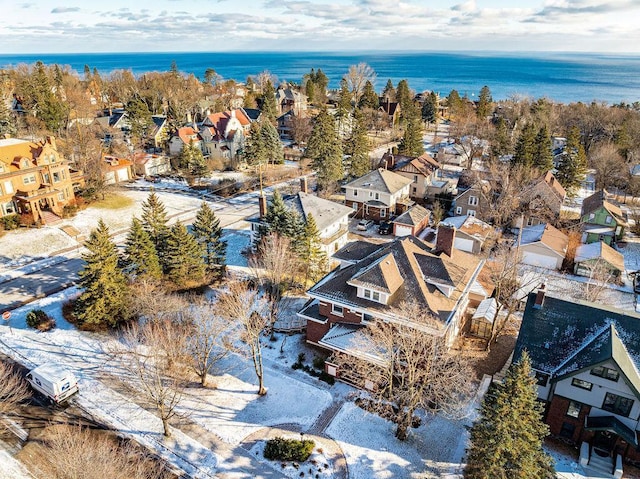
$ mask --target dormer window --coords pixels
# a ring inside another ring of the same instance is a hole
[[[619,377],[619,372],[614,369],[609,368],[601,366],[596,367],[592,368],[590,373],[595,376],[601,377],[613,381],[618,381]]]
[[[370,300],[381,303],[385,302],[381,300],[382,296],[378,291],[373,290],[364,288],[363,291],[363,297]]]
[[[605,219],[605,223],[607,224],[611,224],[612,222],[612,217],[608,215]]]

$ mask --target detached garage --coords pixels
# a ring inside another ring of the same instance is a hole
[[[569,240],[567,235],[566,235],[551,225],[543,223],[535,226],[524,228],[521,233],[520,237],[519,252],[521,256],[521,263],[533,266],[559,270],[562,266],[567,250]],[[514,248],[518,247],[517,243]]]
[[[409,235],[418,236],[421,231],[429,224],[430,211],[419,205],[415,205],[394,220],[393,219],[394,235],[398,237],[409,236]]]

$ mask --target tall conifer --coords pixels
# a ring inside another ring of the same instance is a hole
[[[214,212],[207,203],[203,202],[196,215],[195,221],[192,226],[193,230],[193,234],[198,242],[203,246],[204,252],[204,261],[207,272],[217,280],[221,279],[224,275],[226,270],[226,256],[227,242],[222,239],[222,229],[219,221]]]
[[[416,157],[422,155],[424,151],[422,124],[417,108],[412,103],[407,112],[406,110],[406,121],[405,130],[398,149],[398,153],[402,155],[412,156]]]
[[[534,125],[531,123],[527,123],[522,130],[518,138],[515,149],[515,153],[512,160],[514,165],[520,165],[529,168],[534,167],[534,156],[536,152],[536,133]]]
[[[126,279],[118,267],[118,254],[116,246],[111,240],[109,230],[105,223],[100,220],[96,229],[92,230],[89,239],[84,243],[88,251],[81,256],[85,264],[79,273],[80,281],[80,286],[83,291],[75,303],[74,308],[75,315],[81,324],[103,324],[114,326],[128,318],[127,297],[128,289]]]
[[[161,277],[162,273],[157,253],[149,235],[143,228],[141,221],[134,217],[132,221],[126,241],[124,253],[124,257],[122,262],[124,271],[138,278],[145,277],[156,279]]]
[[[580,132],[577,127],[573,127],[570,131],[567,137],[567,142],[556,177],[563,187],[571,194],[575,194],[575,190],[578,188],[585,177],[587,168],[586,153],[580,141]]]
[[[142,225],[144,229],[149,235],[152,242],[155,248],[161,263],[164,267],[164,257],[166,246],[166,240],[169,230],[167,213],[164,205],[160,200],[155,192],[151,191],[146,201],[142,203]]]
[[[205,269],[203,246],[198,242],[194,236],[190,234],[185,226],[180,223],[175,223],[171,228],[166,240],[166,255],[165,260],[167,276],[175,285],[182,288],[200,284],[204,281]]]
[[[351,136],[347,142],[347,152],[350,156],[349,175],[355,178],[362,176],[371,170],[371,161],[369,155],[371,145],[368,137],[364,118],[362,113],[356,109],[354,116],[354,128],[352,129]]]
[[[546,126],[542,126],[538,132],[535,139],[534,162],[533,166],[543,173],[553,169],[553,157],[551,137],[550,136],[549,131]]]
[[[344,177],[343,158],[342,146],[337,134],[336,124],[332,116],[323,108],[314,121],[313,129],[305,151],[305,156],[312,160],[314,169],[317,171],[317,182],[320,189],[327,189],[334,185]]]
[[[306,219],[303,232],[296,249],[304,268],[304,281],[305,287],[309,280],[314,283],[320,279],[327,270],[327,257],[324,251],[322,250],[318,228],[313,215],[309,214]]]

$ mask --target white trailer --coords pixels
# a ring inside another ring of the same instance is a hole
[[[39,366],[29,372],[26,377],[33,389],[41,393],[55,403],[59,403],[63,402],[79,390],[77,378],[70,372],[58,364],[54,364],[50,363]]]

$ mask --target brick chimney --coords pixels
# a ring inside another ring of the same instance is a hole
[[[265,195],[261,194],[259,197],[259,210],[260,218],[262,218],[266,215],[267,211],[267,199]]]
[[[444,224],[440,224],[437,229],[436,242],[436,252],[438,253],[442,252],[451,257],[453,252],[454,244],[455,240],[456,230],[455,226]]]
[[[300,192],[307,193],[308,193],[308,182],[307,177],[301,177],[300,180]]]
[[[536,295],[535,301],[533,307],[535,309],[541,309],[543,305],[546,291],[546,287],[544,283],[543,282],[540,286]]]

